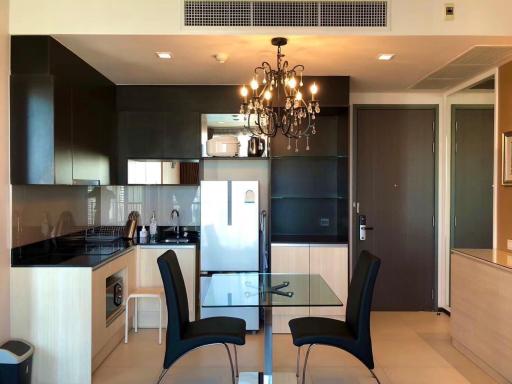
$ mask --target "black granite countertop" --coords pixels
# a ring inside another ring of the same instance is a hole
[[[197,236],[190,236],[187,243],[183,242],[177,243],[162,243],[163,237],[158,238],[154,241],[139,243],[137,239],[132,240],[122,239],[118,239],[107,241],[96,241],[86,240],[79,234],[73,234],[42,241],[35,243],[22,246],[11,249],[11,267],[81,267],[96,268],[120,256],[128,251],[133,247],[137,245],[152,246],[167,246],[171,247],[197,244],[199,240]]]

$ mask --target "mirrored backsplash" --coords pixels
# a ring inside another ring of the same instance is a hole
[[[19,246],[78,231],[91,226],[98,226],[125,225],[128,215],[132,211],[137,211],[140,215],[139,225],[149,225],[149,221],[154,210],[158,225],[171,225],[170,212],[176,208],[180,214],[180,226],[200,226],[200,188],[196,186],[65,186],[12,185],[12,227],[13,247]]]

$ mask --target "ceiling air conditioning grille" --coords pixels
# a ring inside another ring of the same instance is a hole
[[[217,26],[221,27],[228,26],[252,26],[252,2],[244,1],[185,1],[184,7],[185,26]]]
[[[320,19],[321,26],[334,27],[387,27],[387,1],[326,1],[320,3],[321,16]]]
[[[388,0],[350,0],[328,1],[321,0],[317,1],[278,1],[264,0],[242,1],[216,0],[184,0],[184,25],[202,27],[337,27],[388,27]]]
[[[318,25],[318,6],[317,2],[305,1],[253,1],[254,9],[253,26],[277,26],[312,27]]]

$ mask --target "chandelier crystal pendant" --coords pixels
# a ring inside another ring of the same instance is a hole
[[[288,138],[288,150],[291,149],[292,140],[295,140],[295,152],[299,151],[299,140],[306,138],[306,150],[309,150],[309,138],[316,133],[316,115],[320,113],[320,104],[316,96],[319,87],[314,82],[309,89],[311,98],[306,101],[303,91],[303,78],[304,66],[299,64],[292,67],[284,59],[285,55],[281,53],[281,47],[287,44],[287,38],[277,37],[271,40],[272,45],[277,46],[277,60],[275,69],[266,61],[254,69],[254,75],[249,84],[250,89],[244,84],[240,90],[243,101],[240,108],[240,114],[244,114],[245,126],[253,136],[260,136],[275,137],[279,132]]]

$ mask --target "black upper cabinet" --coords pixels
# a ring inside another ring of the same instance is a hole
[[[116,119],[115,112],[115,85],[73,53],[49,36],[13,36],[11,42],[11,183],[16,184],[71,184],[75,182],[98,181],[103,185],[115,182],[115,158],[116,148],[114,139]]]
[[[117,86],[118,127],[117,132],[118,152],[117,165],[118,181],[122,184],[127,184],[127,159],[197,159],[201,157],[201,114],[214,113],[238,113],[240,101],[238,87],[234,86]]]

